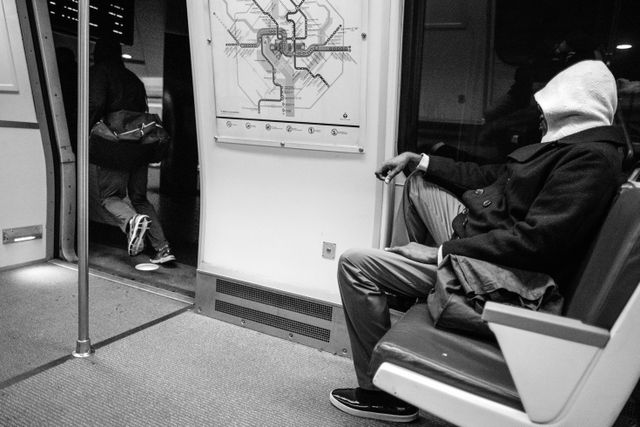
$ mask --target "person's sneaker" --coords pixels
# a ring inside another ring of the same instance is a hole
[[[349,414],[365,418],[394,422],[410,422],[414,420],[418,417],[418,409],[411,405],[389,394],[382,391],[372,391],[359,388],[353,389],[335,389],[330,394],[330,400],[333,405],[340,410]]]
[[[166,246],[156,251],[155,257],[150,258],[150,261],[155,264],[161,264],[173,261],[177,258],[172,254],[169,246]]]
[[[142,252],[144,248],[144,237],[151,221],[148,215],[136,214],[129,220],[129,224],[127,236],[128,240],[128,254],[131,256],[135,256]]]

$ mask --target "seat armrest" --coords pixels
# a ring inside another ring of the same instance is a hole
[[[482,319],[489,323],[498,324],[558,338],[564,340],[601,348],[605,346],[609,339],[609,330],[584,324],[580,320],[530,310],[513,306],[491,302],[486,302],[482,316]]]

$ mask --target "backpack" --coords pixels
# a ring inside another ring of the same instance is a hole
[[[157,114],[130,111],[125,109],[110,113],[92,127],[90,134],[90,146],[89,157],[91,163],[108,168],[122,170],[130,170],[145,164],[162,161],[166,153],[171,139],[168,133],[163,127]]]

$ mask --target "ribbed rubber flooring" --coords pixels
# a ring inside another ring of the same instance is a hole
[[[331,406],[328,395],[332,388],[355,386],[355,377],[350,360],[192,313],[187,312],[101,348],[89,359],[74,359],[4,389],[0,391],[0,426],[69,425],[94,426],[374,426],[387,424],[361,419],[344,414]],[[413,425],[428,426],[446,426],[444,422],[423,416]]]

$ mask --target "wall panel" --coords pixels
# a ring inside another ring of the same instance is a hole
[[[215,103],[211,46],[211,21],[216,18],[208,9],[208,1],[202,0],[188,3],[200,154],[202,206],[199,271],[334,303],[341,303],[335,275],[339,255],[350,247],[374,247],[379,245],[383,192],[383,184],[374,177],[374,170],[395,144],[395,129],[399,83],[399,53],[402,3],[393,1],[369,2],[362,37],[367,43],[366,72],[361,82],[365,88],[361,93],[366,112],[360,140],[365,151],[353,153],[303,150],[216,142]],[[336,244],[335,258],[323,257],[323,241]]]
[[[31,91],[18,17],[14,0],[3,0],[0,6],[0,49],[2,61],[0,67],[0,121],[35,122],[36,118]]]
[[[24,16],[19,16],[14,0],[3,0],[0,7],[0,56],[4,62],[0,69],[0,229],[8,229],[38,225],[42,227],[43,235],[41,239],[9,244],[0,244],[0,269],[47,258],[49,227],[54,226],[48,222],[49,202],[48,179],[53,178],[47,171],[47,164],[40,125],[37,121],[29,70],[20,24],[26,21]]]

